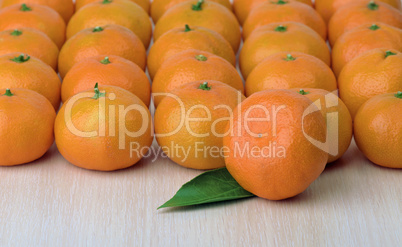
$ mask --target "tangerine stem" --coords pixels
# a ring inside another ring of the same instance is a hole
[[[195,58],[199,61],[207,61],[208,59],[206,56],[202,55],[196,55]]]
[[[302,95],[306,95],[310,93],[311,92],[306,91],[302,89],[300,89],[299,93]]]
[[[24,2],[21,6],[20,10],[23,11],[30,11],[33,10],[29,7],[28,7]]]
[[[192,30],[187,23],[185,26],[185,32],[187,32],[192,31]]]
[[[201,84],[200,85],[198,89],[205,90],[203,91],[207,91],[211,90],[211,88],[208,84],[208,82],[205,82]]]
[[[368,28],[374,31],[380,29],[380,28],[377,24],[373,24]]]
[[[366,6],[371,10],[378,10],[379,6],[379,5],[374,2],[376,1],[370,1],[368,5]]]
[[[105,57],[101,62],[100,60],[101,63],[107,65],[105,64],[110,64],[111,63],[109,59],[109,57]]]
[[[288,2],[282,0],[278,0],[278,2],[276,2],[276,4],[281,5],[287,4]]]
[[[287,27],[282,25],[280,25],[276,27],[275,30],[275,31],[279,32],[283,32],[287,31]]]
[[[28,55],[26,55],[26,59],[24,54],[22,54],[17,57],[15,57],[11,59],[10,60],[17,63],[22,63],[26,62],[30,60],[30,56]]]
[[[22,33],[23,32],[17,29],[14,29],[13,33],[12,31],[11,34],[13,36],[20,36]]]
[[[4,96],[6,96],[10,97],[14,95],[15,94],[12,94],[10,89],[7,88],[5,93]]]
[[[398,91],[396,95],[395,93],[395,97],[400,98],[398,99],[402,99],[402,92],[400,91]]]
[[[107,4],[112,3],[112,0],[103,0],[102,4]]]
[[[287,54],[286,59],[285,57],[285,61],[293,61],[297,59],[290,54]]]
[[[106,93],[101,93],[99,90],[98,83],[96,83],[94,89],[95,94],[93,98],[92,96],[92,99],[99,99],[101,97],[105,97],[106,95]]]
[[[390,56],[396,55],[398,54],[391,51],[386,51],[385,55],[385,59],[386,58]]]
[[[192,5],[192,10],[197,11],[201,11],[202,9],[202,5],[204,2],[204,0],[200,0],[196,3],[198,4]]]
[[[98,26],[94,28],[93,31],[94,32],[100,32],[104,30],[101,26]]]

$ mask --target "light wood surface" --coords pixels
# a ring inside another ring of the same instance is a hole
[[[170,198],[183,184],[202,172],[181,167],[166,159],[160,158],[155,162],[151,161],[156,157],[148,157],[133,167],[125,170],[110,173],[89,171],[75,167],[64,160],[58,152],[55,146],[41,159],[29,165],[0,168],[0,246],[7,246],[199,246],[380,246],[401,246],[402,230],[401,216],[402,175],[400,170],[387,169],[376,166],[365,159],[353,143],[352,146],[343,158],[327,169],[303,194],[291,199],[278,202],[255,198],[195,207],[160,210],[155,209]]]

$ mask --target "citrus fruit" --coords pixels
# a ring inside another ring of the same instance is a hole
[[[40,158],[44,155],[54,142],[53,127],[56,114],[54,109],[48,100],[43,96],[33,91],[26,89],[15,89],[0,89],[0,137],[2,141],[0,143],[0,166],[13,166],[28,163]]]
[[[315,0],[315,8],[317,12],[321,15],[326,22],[328,22],[334,13],[340,8],[347,5],[355,3],[367,3],[367,0]],[[378,2],[383,2],[388,4],[400,10],[401,4],[400,0],[378,0]]]
[[[187,24],[191,26],[195,26],[204,27],[215,31],[223,36],[231,45],[234,51],[237,52],[241,41],[241,33],[239,24],[234,14],[224,6],[215,2],[200,0],[198,1],[195,0],[191,1],[187,1],[176,5],[171,8],[159,19],[158,23],[156,23],[154,33],[154,40],[156,41],[165,33],[174,28],[182,27]]]
[[[402,52],[402,30],[388,25],[378,23],[380,24],[366,24],[347,32],[340,37],[334,46],[332,52],[332,67],[335,74],[337,77],[339,75],[343,67],[350,61],[357,56],[369,50],[377,48],[383,48],[394,49]]]
[[[362,54],[349,62],[342,71],[338,79],[340,96],[347,106],[353,118],[355,117],[359,109],[363,103],[372,97],[378,95],[397,91],[402,88],[402,53],[396,50],[383,48],[381,49],[373,49]]]
[[[324,39],[326,39],[326,27],[325,23],[322,18],[312,7],[308,5],[295,1],[274,0],[276,1],[266,1],[251,11],[243,25],[243,38],[246,40],[254,30],[260,27],[271,23],[291,21],[298,22],[304,24],[308,26],[314,30]]]
[[[166,33],[151,46],[148,57],[148,70],[152,79],[159,68],[166,59],[173,55],[188,49],[195,49],[212,53],[225,59],[235,66],[236,64],[236,57],[230,45],[221,35],[214,31],[201,27],[196,27],[185,25],[183,27],[172,29]]]
[[[19,29],[0,31],[0,55],[16,52],[30,54],[30,55],[39,59],[50,66],[55,70],[57,70],[57,62],[59,53],[59,49],[54,43],[48,36],[41,32],[35,29],[29,28],[17,28]]]
[[[253,94],[236,107],[232,118],[233,124],[229,126],[229,134],[223,138],[223,144],[226,149],[225,156],[226,167],[235,180],[245,189],[257,196],[272,200],[280,200],[295,196],[303,192],[323,171],[328,159],[327,149],[322,149],[313,144],[313,140],[320,143],[326,142],[326,125],[322,115],[309,99],[291,90],[267,90]],[[308,111],[312,112],[304,116],[304,115]]]
[[[402,144],[402,115],[397,113],[402,113],[402,92],[401,92],[378,95],[365,102],[359,110],[354,121],[354,134],[356,143],[358,147],[369,160],[378,165],[391,168],[402,168],[402,154],[401,150]]]
[[[269,89],[280,89],[303,88],[321,88],[329,91],[333,91],[337,89],[337,84],[335,76],[329,66],[316,57],[304,53],[296,52],[279,52],[266,58],[255,67],[247,78],[246,83],[246,95],[247,97],[257,92]]]
[[[243,24],[247,17],[251,11],[252,10],[257,7],[261,4],[266,2],[266,0],[234,0],[233,3],[233,8],[236,15],[240,23]],[[312,6],[312,4],[311,0],[296,0],[302,3],[309,4],[307,5]]]
[[[135,3],[142,7],[146,13],[149,13],[150,5],[150,1],[148,0],[130,0],[130,1]],[[76,0],[75,3],[76,11],[80,10],[83,7],[88,4],[96,2],[99,2],[99,0]]]
[[[163,151],[171,160],[184,167],[196,169],[211,169],[223,167],[225,166],[224,158],[222,154],[222,138],[225,134],[225,129],[233,110],[245,97],[239,91],[223,83],[216,81],[208,80],[189,83],[181,86],[171,92],[173,96],[165,97],[160,103],[155,113],[155,132],[156,138]]]
[[[246,40],[240,52],[240,57],[239,64],[244,78],[247,78],[255,66],[269,56],[281,51],[292,52],[303,52],[317,57],[330,66],[330,52],[326,43],[315,31],[303,24],[294,22],[283,22],[281,23],[272,23],[261,27],[254,31],[252,35]]]
[[[69,39],[78,32],[84,29],[113,24],[123,26],[134,32],[141,40],[145,47],[148,47],[152,34],[152,25],[148,15],[139,5],[127,0],[99,0],[99,1],[89,4],[79,10],[71,19],[67,27],[67,39]]]
[[[338,96],[331,92],[322,89],[304,88],[303,89],[295,88],[294,90],[310,99],[320,110],[326,122],[327,128],[327,138],[329,155],[328,158],[328,164],[337,160],[348,150],[352,139],[353,131],[353,126],[352,119],[347,107]]]
[[[93,57],[99,55],[113,55],[120,56],[133,62],[145,71],[146,64],[146,51],[140,39],[128,29],[117,25],[108,25],[106,26],[91,28],[80,31],[77,35],[67,41],[60,52],[58,66],[61,77],[64,78],[64,77],[74,64],[86,58]]]
[[[109,171],[121,169],[129,167],[137,163],[148,151],[153,140],[152,131],[152,122],[151,115],[148,109],[140,99],[128,91],[119,87],[111,86],[102,86],[98,89],[97,84],[94,89],[82,92],[69,99],[61,108],[56,118],[55,125],[55,137],[57,146],[60,152],[65,159],[74,165],[86,169],[104,171]]]
[[[161,94],[168,93],[174,89],[179,87],[184,84],[195,81],[208,80],[216,80],[227,84],[244,93],[244,89],[243,82],[238,72],[229,62],[222,58],[211,53],[198,50],[187,50],[172,56],[164,62],[156,74],[152,84],[152,91],[154,95],[154,102],[156,107],[164,97],[163,95],[157,96],[154,94]]]
[[[47,6],[53,9],[59,13],[65,22],[66,24],[74,13],[74,5],[73,0],[3,0],[2,3],[2,7],[4,7],[16,4],[20,4],[24,3],[27,4],[38,4]]]
[[[172,7],[180,3],[188,1],[189,0],[153,0],[151,6],[151,16],[155,23],[159,22],[158,21],[165,13],[168,10]],[[215,2],[221,4],[227,8],[231,11],[232,9],[232,5],[229,0],[211,0],[211,2]]]
[[[61,82],[56,72],[49,66],[40,60],[25,54],[15,53],[0,56],[0,88],[23,88],[35,91],[46,97],[57,111],[60,105],[60,94]]]
[[[381,23],[390,25],[400,29],[402,26],[402,13],[398,10],[385,3],[380,2],[368,1],[360,2],[347,5],[339,9],[332,17],[329,23],[328,31],[330,44],[334,45],[337,39],[344,33],[362,25],[365,24]]]
[[[149,106],[150,102],[151,87],[148,78],[143,70],[136,64],[128,60],[118,56],[104,56],[100,55],[80,61],[73,66],[66,75],[63,81],[62,88],[62,101],[64,102],[75,94],[93,88],[94,83],[97,82],[101,85],[105,85],[118,86],[129,91],[141,99],[146,106]]]
[[[34,28],[45,33],[60,49],[63,44],[65,40],[65,25],[64,21],[58,13],[54,10],[46,6],[35,4],[17,4],[0,9],[0,20],[2,20],[0,23],[0,31],[15,29],[26,27]]]

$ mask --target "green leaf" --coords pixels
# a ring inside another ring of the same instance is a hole
[[[198,176],[181,187],[174,197],[158,208],[158,209],[163,208],[196,205],[215,202],[233,200],[255,196],[242,188],[230,174],[226,168],[221,168],[214,170],[208,171]]]

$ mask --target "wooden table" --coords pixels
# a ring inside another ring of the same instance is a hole
[[[345,156],[335,164],[327,169],[304,193],[294,198],[278,202],[255,198],[229,202],[217,203],[196,207],[156,210],[159,205],[170,199],[181,185],[202,172],[183,168],[166,159],[159,158],[156,162],[151,161],[156,157],[148,157],[132,168],[110,173],[89,171],[75,167],[64,160],[58,152],[55,146],[41,159],[31,164],[23,166],[0,168],[0,209],[0,246],[134,246],[245,246],[401,246],[402,230],[401,202],[402,198],[402,175],[400,170],[382,168],[372,164],[364,158],[353,143]]]

